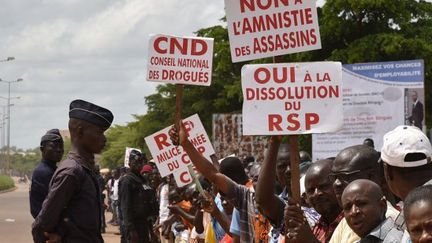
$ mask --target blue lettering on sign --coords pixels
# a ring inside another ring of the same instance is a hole
[[[396,82],[413,83],[417,83],[424,82],[424,60],[409,60],[407,61],[385,62],[370,63],[356,64],[350,64],[342,65],[345,69],[353,73],[373,79],[379,80]]]

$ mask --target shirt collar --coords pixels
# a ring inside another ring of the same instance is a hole
[[[81,165],[85,168],[91,171],[94,171],[95,169],[94,155],[90,153],[82,152],[78,152],[78,150],[74,148],[72,148],[68,155],[68,157],[75,160]]]
[[[48,160],[42,159],[42,160],[41,162],[47,165],[51,168],[55,170],[56,169],[57,169],[56,163]]]
[[[393,229],[395,225],[393,220],[390,219],[392,218],[388,218],[385,220],[379,225],[374,229],[366,236],[364,238],[370,237],[374,237],[380,239],[380,240],[384,240],[388,233]]]
[[[323,226],[333,226],[331,225],[337,226],[339,223],[344,217],[344,215],[342,211],[336,218],[333,222],[329,223],[323,220],[325,219],[321,216],[317,224],[319,224]]]

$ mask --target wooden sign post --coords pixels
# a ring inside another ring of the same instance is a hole
[[[299,159],[298,139],[298,135],[290,135],[289,138],[290,163],[291,178],[291,197],[295,202],[296,203],[300,203],[301,199],[300,188],[300,180]],[[281,63],[282,61],[282,57],[280,56],[274,56],[273,59],[273,63]]]

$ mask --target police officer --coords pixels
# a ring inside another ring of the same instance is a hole
[[[155,191],[151,188],[141,175],[140,172],[146,160],[144,155],[140,152],[136,150],[132,150],[129,157],[129,163],[130,169],[125,176],[120,184],[120,204],[122,217],[128,242],[133,243],[145,243],[150,242],[150,230],[152,225],[150,219],[151,217],[156,215],[157,211]]]
[[[64,152],[64,147],[63,140],[58,129],[50,129],[41,139],[40,148],[42,155],[42,159],[34,171],[32,175],[32,181],[30,189],[30,208],[33,218],[36,218],[40,211],[42,206],[42,204],[48,193],[49,183],[54,173],[57,168],[56,164],[61,160]]]
[[[59,242],[99,243],[103,242],[101,234],[101,207],[99,187],[95,174],[94,154],[100,153],[105,146],[106,140],[104,133],[110,126],[113,120],[113,115],[109,110],[88,102],[81,100],[75,100],[71,102],[69,112],[69,129],[71,136],[71,149],[67,157],[55,172],[50,184],[49,192],[43,204],[40,212],[32,226],[32,231],[34,243]]]

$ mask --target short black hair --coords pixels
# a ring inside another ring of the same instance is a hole
[[[242,185],[246,184],[249,178],[248,177],[245,172],[244,168],[241,161],[236,157],[227,157],[221,161],[219,169],[220,173],[221,173],[228,177],[235,182]]]
[[[407,216],[407,215],[414,204],[421,201],[427,202],[432,204],[432,196],[431,198],[432,192],[432,185],[424,185],[426,186],[421,186],[411,190],[407,196],[404,201],[404,205],[403,212],[404,210],[404,215]]]

